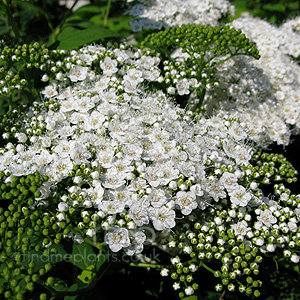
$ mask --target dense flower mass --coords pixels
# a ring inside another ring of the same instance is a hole
[[[0,149],[0,196],[8,205],[7,212],[0,208],[0,220],[8,219],[0,227],[0,234],[8,245],[0,244],[0,259],[8,262],[13,248],[20,253],[52,249],[64,239],[77,245],[87,241],[101,251],[124,252],[147,262],[147,257],[143,250],[146,242],[174,255],[167,266],[159,266],[162,276],[171,276],[181,297],[192,295],[199,285],[194,281],[194,273],[203,266],[221,280],[215,287],[218,292],[225,287],[230,291],[237,289],[244,294],[259,296],[261,281],[257,278],[264,255],[277,254],[288,262],[299,263],[298,247],[300,243],[300,196],[293,194],[284,184],[296,181],[297,172],[283,155],[263,153],[258,147],[265,147],[274,142],[285,145],[289,143],[291,129],[299,129],[299,92],[300,69],[293,59],[299,56],[295,41],[288,39],[290,32],[298,36],[296,28],[275,28],[263,22],[246,16],[236,20],[229,26],[186,25],[150,35],[143,42],[140,49],[124,45],[106,47],[99,45],[84,46],[78,50],[51,52],[37,45],[24,47],[24,56],[21,49],[6,49],[6,53],[16,53],[16,59],[30,60],[30,53],[37,49],[42,51],[45,62],[34,66],[44,72],[41,81],[49,83],[42,91],[42,103],[35,102],[24,117],[17,116],[17,111],[2,119],[4,147]],[[159,28],[189,22],[214,23],[199,17],[198,12],[211,12],[215,21],[231,8],[225,1],[202,1],[200,11],[192,10],[200,4],[188,1],[189,7],[176,0],[169,8],[170,19],[160,16]],[[165,2],[153,3],[154,7],[166,11]],[[51,58],[63,58],[57,64]],[[144,8],[140,3],[137,9],[141,12]],[[207,266],[213,262],[216,270]],[[287,39],[284,43],[280,42],[281,36]],[[27,284],[26,289],[32,291],[32,286]],[[19,88],[12,85],[10,92]],[[141,14],[141,18],[152,18]],[[32,266],[28,274],[34,272]],[[40,228],[44,221],[45,229]]]
[[[140,31],[144,28],[149,29],[159,29],[190,24],[212,25],[213,26],[218,25],[218,20],[230,14],[234,15],[234,7],[226,0],[206,0],[202,1],[188,0],[178,0],[170,2],[166,0],[160,1],[155,0],[149,1],[139,0],[137,4],[132,5],[130,0],[127,0],[129,7],[126,13],[136,18],[130,24],[133,31]]]
[[[289,144],[290,129],[299,130],[299,125],[300,100],[299,96],[300,80],[300,68],[293,58],[297,58],[300,54],[298,45],[300,41],[299,35],[293,32],[288,30],[283,26],[279,28],[271,25],[265,21],[259,20],[249,16],[245,16],[234,21],[232,24],[235,28],[240,29],[257,45],[261,58],[255,61],[248,58],[244,59],[233,60],[224,66],[223,74],[221,78],[230,83],[226,88],[229,92],[226,96],[230,99],[236,99],[236,105],[228,103],[228,110],[234,115],[237,110],[237,115],[242,114],[248,129],[253,131],[253,139],[263,146],[273,142],[285,145]]]
[[[299,55],[299,35],[283,26],[278,28],[266,22],[248,16],[244,16],[234,21],[230,26],[213,27],[213,30],[193,25],[183,26],[179,29],[174,28],[150,35],[143,41],[158,49],[165,48],[172,54],[164,59],[162,74],[169,95],[188,96],[187,106],[191,109],[199,108],[209,114],[218,112],[242,119],[248,129],[249,138],[262,147],[266,147],[274,142],[283,145],[289,145],[291,133],[299,131],[299,105],[300,69],[295,60]],[[252,44],[237,30],[241,31],[251,40]],[[255,44],[260,55],[259,60],[254,45]],[[221,28],[220,33],[217,28]]]
[[[67,178],[72,178],[73,184],[57,206],[57,217],[59,221],[65,220],[70,208],[80,208],[82,218],[94,214],[102,220],[99,225],[109,231],[106,240],[112,251],[119,251],[123,246],[131,255],[142,250],[141,244],[146,240],[141,232],[137,235],[139,227],[152,224],[156,230],[172,228],[176,225],[175,217],[179,214],[186,216],[199,207],[203,209],[225,197],[228,191],[232,203],[245,207],[253,196],[237,183],[243,178],[242,167],[248,164],[253,152],[252,148],[245,143],[248,134],[236,120],[223,118],[201,119],[195,124],[190,116],[170,102],[162,92],[150,93],[144,92],[141,83],[145,80],[158,80],[159,74],[157,67],[159,60],[144,54],[140,51],[133,52],[129,49],[120,49],[108,50],[102,47],[92,46],[73,53],[82,59],[84,66],[77,65],[71,66],[68,74],[61,82],[55,81],[44,89],[45,100],[49,109],[45,109],[38,105],[30,112],[31,116],[25,123],[21,131],[15,134],[19,142],[16,146],[10,144],[2,151],[1,170],[7,172],[13,176],[22,176],[37,172],[49,179],[40,189],[41,194],[36,204],[47,198],[55,185]],[[220,184],[231,174],[225,172],[220,180],[213,170],[227,164],[235,177],[235,185],[240,195],[227,185]],[[91,236],[96,234],[95,228],[99,224],[86,228],[85,234]],[[96,61],[99,66],[93,70],[87,67]],[[84,175],[75,171],[78,167],[83,168]]]

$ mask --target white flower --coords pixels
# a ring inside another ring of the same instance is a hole
[[[107,169],[112,167],[115,159],[114,152],[112,149],[107,149],[107,150],[99,152],[98,153],[97,157],[98,161],[103,168],[107,168]]]
[[[196,196],[193,192],[189,192],[179,191],[178,193],[177,191],[176,197],[175,204],[177,204],[181,210],[182,214],[187,215],[191,213],[195,208],[197,208]]]
[[[152,221],[153,225],[155,229],[160,231],[165,229],[168,228],[172,228],[176,225],[175,220],[175,211],[164,206],[157,208],[149,208],[149,216]]]
[[[160,274],[162,274],[160,275],[164,277],[168,276],[169,270],[170,269],[162,268]]]
[[[69,172],[73,169],[73,164],[70,159],[69,157],[63,159],[59,158],[55,159],[53,164],[49,165],[53,167],[52,171],[48,170],[53,174],[55,174],[59,177],[63,176],[63,177],[67,176]],[[50,176],[52,175],[50,174],[49,174]]]
[[[69,141],[62,139],[64,140],[59,140],[58,144],[53,149],[54,152],[58,154],[61,158],[65,158],[69,156],[70,154],[71,149],[74,147],[75,143],[74,141]]]
[[[257,220],[261,222],[268,227],[270,227],[277,222],[277,219],[272,213],[269,209],[264,209],[266,210],[261,211],[259,217],[258,215]]]
[[[69,77],[72,82],[82,81],[86,79],[87,75],[88,69],[87,67],[83,67],[78,65],[76,65],[70,70],[69,75]]]
[[[99,206],[99,209],[101,209],[106,213],[111,214],[113,215],[118,214],[123,212],[125,207],[125,203],[120,202],[116,201],[106,200],[102,200]]]
[[[149,184],[153,187],[157,187],[160,185],[162,176],[163,176],[163,172],[162,171],[159,167],[154,167],[150,166],[146,168],[146,170],[145,177]]]
[[[88,131],[92,129],[94,129],[96,130],[100,128],[105,120],[105,118],[102,114],[97,111],[93,111],[89,117],[84,120],[84,128],[87,132]]]
[[[86,235],[90,237],[91,237],[95,236],[96,232],[95,229],[91,228],[89,228],[88,230],[87,228]]]
[[[58,204],[58,210],[59,212],[63,212],[68,211],[69,207],[69,205],[67,203],[61,202]]]
[[[246,132],[242,129],[241,125],[237,122],[235,122],[229,127],[228,132],[234,139],[239,140],[245,139],[247,136]]]
[[[246,235],[249,230],[251,230],[251,228],[249,228],[247,222],[243,220],[235,224],[231,225],[232,230],[233,228],[234,233],[236,236],[241,235],[243,236]]]
[[[140,70],[134,69],[129,69],[124,77],[125,84],[126,86],[127,82],[132,85],[135,86],[140,83],[143,82],[144,78],[143,79],[143,74]]]
[[[297,232],[298,227],[296,222],[292,221],[289,221],[287,225],[288,225],[289,230],[293,232]]]
[[[73,147],[70,151],[70,156],[76,164],[81,164],[90,162],[87,160],[91,157],[91,153],[83,146],[77,143]]]
[[[48,85],[50,86],[46,86],[44,90],[43,89],[42,94],[46,95],[44,96],[48,98],[49,98],[53,97],[57,95],[57,91],[55,86],[53,85]]]
[[[186,80],[180,80],[176,85],[177,91],[178,89],[178,94],[181,95],[189,94],[190,93],[189,86],[189,82]]]
[[[180,283],[179,282],[175,282],[173,285],[174,290],[176,290],[180,289]]]
[[[57,221],[61,221],[65,219],[65,215],[62,213],[60,213],[56,215],[56,218],[59,220]]]
[[[95,105],[91,98],[89,97],[83,97],[76,99],[74,102],[74,109],[81,113],[85,113],[87,112],[95,106]]]
[[[103,74],[109,76],[117,72],[118,70],[117,65],[117,61],[107,56],[108,57],[105,57],[104,61],[100,63],[100,67],[103,71]]]
[[[125,253],[130,256],[137,254],[140,254],[143,250],[143,244],[146,240],[146,235],[141,231],[136,231],[131,230],[130,233],[129,237],[130,241],[130,245],[128,247],[124,248]]]
[[[238,179],[236,175],[233,173],[228,172],[224,172],[221,177],[219,182],[226,188],[228,192],[230,192],[237,188],[237,183]]]
[[[238,187],[229,193],[230,199],[230,201],[238,206],[247,206],[248,203],[251,199],[251,195],[243,186],[239,185]]]
[[[161,189],[152,189],[151,194],[150,192],[149,196],[148,196],[152,206],[155,207],[160,207],[166,203],[168,201],[164,191]]]
[[[300,259],[298,255],[296,254],[292,254],[290,258],[292,262],[297,264],[298,262],[299,264]]]
[[[136,224],[137,226],[141,226],[147,224],[149,224],[149,219],[147,209],[148,204],[146,207],[145,205],[136,203],[137,204],[132,204],[129,211],[129,215],[133,220]]]
[[[123,248],[128,247],[130,244],[129,234],[127,229],[125,228],[120,228],[116,226],[114,226],[106,233],[105,237],[105,241],[113,252],[117,252]]]
[[[194,293],[194,289],[190,286],[185,289],[185,294],[188,296],[192,295]]]
[[[106,188],[111,189],[116,189],[120,187],[125,184],[124,174],[116,171],[111,171],[109,170],[105,175],[101,177],[102,183],[103,181],[102,185]]]
[[[272,244],[268,244],[266,247],[266,250],[269,252],[274,252],[276,248],[276,246]]]

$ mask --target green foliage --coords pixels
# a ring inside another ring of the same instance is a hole
[[[99,42],[103,43],[108,40],[124,38],[128,36],[131,32],[128,23],[128,16],[121,15],[120,6],[115,4],[110,10],[112,11],[112,15],[110,18],[106,19],[107,8],[106,1],[102,1],[97,5],[88,5],[80,8],[74,12],[71,16],[66,19],[64,24],[61,29],[60,33],[56,37],[54,33],[49,40],[58,41],[58,49],[66,49],[68,50],[75,49],[85,44],[93,42]]]
[[[112,31],[103,26],[98,26],[92,25],[94,26],[89,26],[85,29],[77,29],[73,27],[67,27],[59,34],[57,39],[59,42],[58,49],[63,49],[70,50],[75,49],[85,44],[89,44],[89,43],[99,41],[103,42],[107,38],[120,37],[119,33]]]
[[[288,19],[293,18],[299,15],[300,9],[300,5],[299,1],[279,0],[246,0],[248,1],[242,0],[236,0],[232,1],[236,8],[237,17],[239,17],[241,13],[246,11],[251,13],[253,16],[261,18],[261,19],[265,19],[271,23],[281,24],[284,21]]]

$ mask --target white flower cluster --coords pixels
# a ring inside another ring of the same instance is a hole
[[[82,219],[77,220],[77,225],[87,236],[94,237],[98,229],[107,230],[105,240],[113,252],[124,248],[127,254],[132,255],[142,251],[146,236],[139,227],[152,226],[159,231],[172,228],[176,225],[176,216],[187,216],[197,209],[202,210],[223,198],[229,197],[230,201],[237,206],[247,207],[254,195],[241,184],[244,177],[243,166],[248,164],[254,150],[245,143],[248,134],[237,121],[216,116],[208,119],[201,118],[196,122],[185,112],[167,99],[163,92],[149,93],[144,90],[142,82],[159,80],[158,59],[144,54],[141,50],[133,51],[125,47],[109,50],[99,46],[90,46],[71,53],[74,58],[78,57],[77,65],[71,65],[68,74],[59,81],[55,81],[43,91],[48,104],[41,110],[34,108],[30,111],[23,131],[14,135],[20,141],[16,146],[10,143],[1,151],[0,170],[13,176],[17,176],[38,172],[44,176],[48,176],[48,180],[40,190],[41,195],[36,200],[38,205],[46,202],[53,188],[60,182],[71,179],[71,184],[61,198],[57,206],[57,218],[59,222],[67,219],[71,211],[78,210]],[[77,241],[81,237],[73,236]]]
[[[293,32],[299,34],[300,34],[300,16],[297,17],[293,19],[290,19],[283,23],[281,27],[282,28],[291,32]]]
[[[219,20],[229,14],[234,15],[234,6],[232,6],[228,0],[176,0],[172,1],[164,0],[157,1],[157,0],[146,1],[142,0],[138,0],[126,12],[128,14],[135,17],[136,19],[130,22],[131,27],[134,32],[140,31],[144,28],[149,29],[159,29],[187,24],[218,25]],[[130,5],[132,1],[127,0],[128,4]]]
[[[300,36],[292,31],[286,29],[285,26],[278,28],[265,21],[248,16],[244,16],[234,21],[232,24],[236,29],[241,29],[249,39],[256,43],[258,49],[261,56],[260,60],[253,60],[249,58],[234,60],[223,66],[226,70],[221,79],[231,80],[230,84],[227,88],[229,92],[228,96],[236,101],[235,105],[229,105],[229,110],[234,115],[240,115],[247,124],[252,138],[262,146],[266,146],[270,143],[274,142],[285,145],[289,144],[290,128],[300,129],[300,66],[290,57],[298,57],[300,53],[299,45],[300,41]]]
[[[213,112],[228,115],[241,119],[245,122],[251,140],[263,147],[275,142],[282,145],[289,145],[291,133],[300,131],[300,67],[293,58],[297,58],[300,54],[300,35],[283,27],[278,28],[265,21],[256,19],[247,15],[233,21],[231,25],[237,29],[241,29],[250,40],[256,44],[260,54],[260,59],[256,60],[248,56],[242,56],[234,57],[218,65],[214,76],[219,80],[212,84],[208,83],[205,88],[204,106],[202,107],[209,115]],[[177,48],[172,54],[170,60],[164,62],[164,81],[169,85],[168,94],[189,95],[189,104],[196,105],[199,101],[199,95],[195,91],[200,88],[196,76],[196,70],[186,69],[186,60],[191,56],[187,53],[182,53],[181,48]]]

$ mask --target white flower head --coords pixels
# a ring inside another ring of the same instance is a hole
[[[181,210],[182,214],[187,215],[189,215],[192,211],[192,210],[196,209],[198,205],[196,200],[196,196],[193,192],[189,191],[190,192],[179,191],[178,193],[177,191],[176,197],[175,204],[177,204]]]
[[[172,228],[176,225],[175,220],[175,211],[164,206],[157,208],[149,208],[149,216],[152,221],[153,225],[155,229],[161,231],[167,228]]]
[[[103,74],[109,76],[110,76],[118,71],[117,64],[117,60],[113,59],[109,58],[111,57],[106,56],[104,60],[100,63],[100,67],[103,71]]]
[[[143,245],[146,240],[146,234],[141,231],[137,231],[131,230],[129,233],[130,244],[128,247],[124,248],[124,252],[125,251],[127,255],[131,256],[136,254],[140,254],[143,250]]]
[[[271,210],[267,209],[266,209],[262,211],[261,210],[259,217],[258,215],[257,220],[261,222],[268,227],[270,227],[277,222],[277,218],[272,214]]]
[[[249,230],[251,230],[251,228],[249,228],[247,222],[243,220],[235,224],[231,225],[231,227],[234,232],[234,233],[236,236],[241,235],[243,236],[246,235]]]
[[[243,186],[239,185],[233,190],[229,193],[230,199],[231,202],[236,205],[239,206],[245,207],[251,199],[252,196],[251,195]]]
[[[114,252],[118,252],[119,251],[123,248],[128,247],[130,244],[129,233],[127,229],[126,228],[122,228],[115,226],[114,226],[106,233],[105,238],[105,242],[109,245],[110,249]]]
[[[72,82],[82,81],[86,79],[87,75],[88,69],[87,67],[83,67],[79,65],[75,65],[70,71],[69,73],[69,77]]]

